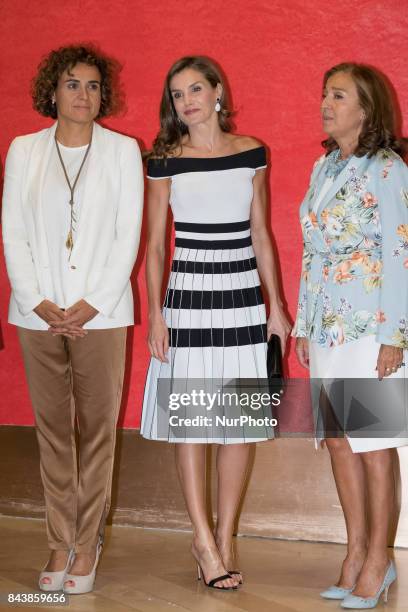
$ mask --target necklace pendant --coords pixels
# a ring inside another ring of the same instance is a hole
[[[68,250],[72,251],[73,245],[73,237],[71,229],[68,234],[67,239],[65,245]]]

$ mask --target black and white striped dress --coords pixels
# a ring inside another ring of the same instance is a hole
[[[242,433],[231,437],[226,430],[218,430],[217,437],[205,435],[200,438],[181,437],[174,439],[170,432],[159,431],[157,392],[159,380],[203,379],[230,382],[237,379],[266,379],[266,343],[267,337],[265,308],[250,233],[250,209],[253,196],[253,180],[256,170],[266,167],[266,154],[264,146],[247,151],[218,158],[184,158],[152,159],[148,161],[148,178],[154,180],[171,178],[170,202],[175,224],[175,249],[163,309],[163,315],[169,329],[169,343],[168,363],[162,363],[155,358],[151,358],[146,381],[142,414],[141,433],[145,438],[182,442],[201,442],[234,443],[251,441]],[[273,430],[269,429],[256,440],[273,438]]]

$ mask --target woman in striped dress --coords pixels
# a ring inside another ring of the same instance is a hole
[[[161,127],[148,162],[149,202],[147,276],[149,307],[149,347],[152,355],[145,388],[141,433],[145,438],[176,442],[176,465],[193,529],[192,553],[208,586],[224,589],[236,588],[242,581],[242,573],[234,569],[232,549],[233,527],[248,465],[250,442],[273,438],[273,428],[266,423],[253,432],[247,427],[209,424],[211,410],[195,410],[193,401],[180,412],[180,404],[169,410],[169,397],[181,397],[175,391],[191,391],[192,387],[206,392],[240,388],[240,380],[257,381],[260,386],[266,379],[266,342],[272,333],[279,335],[283,349],[290,329],[282,308],[272,248],[266,223],[265,150],[256,139],[231,134],[226,92],[220,72],[212,61],[204,57],[186,57],[176,62],[167,75],[161,105]],[[218,488],[217,527],[214,535],[207,521],[205,493],[205,450],[208,442],[219,443],[217,454]],[[170,201],[176,233],[174,256],[163,308],[161,302],[168,205]],[[174,419],[181,415],[202,417],[201,426],[172,427]],[[272,314],[267,321],[257,266],[269,299]],[[221,401],[218,412],[227,413],[227,406]]]

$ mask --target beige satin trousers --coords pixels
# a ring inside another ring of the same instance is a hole
[[[40,455],[40,466],[45,498],[48,542],[51,549],[73,549],[77,552],[90,552],[95,549],[99,536],[103,537],[106,518],[110,507],[112,478],[117,422],[122,392],[126,346],[126,327],[111,329],[89,330],[86,337],[73,340],[44,331],[30,330],[19,327],[18,332],[23,354],[30,395],[34,410]]]

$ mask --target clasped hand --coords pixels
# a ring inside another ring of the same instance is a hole
[[[34,310],[38,316],[44,320],[49,326],[49,332],[55,335],[62,335],[72,339],[79,337],[84,337],[88,332],[83,329],[83,325],[89,321],[97,315],[99,311],[82,299],[64,311],[50,300],[43,300]]]
[[[267,324],[267,340],[269,341],[273,333],[280,338],[282,355],[285,353],[286,343],[292,327],[287,318],[281,306],[275,306],[271,308],[271,312],[268,319]]]

